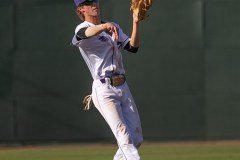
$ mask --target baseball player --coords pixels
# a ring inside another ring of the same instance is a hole
[[[99,0],[74,0],[76,7],[77,5],[76,12],[77,14],[83,22],[76,27],[74,36],[72,40],[72,43],[79,48],[80,52],[90,71],[93,79],[92,89],[92,93],[88,100],[92,98],[94,105],[98,110],[110,127],[117,141],[119,147],[114,157],[114,160],[140,160],[138,149],[143,141],[141,124],[137,108],[135,104],[126,81],[125,72],[122,60],[121,50],[126,50],[135,54],[138,50],[139,44],[139,20],[133,13],[132,33],[130,38],[123,32],[119,25],[113,22],[105,22],[100,19],[100,15]]]

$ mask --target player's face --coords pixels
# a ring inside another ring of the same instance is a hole
[[[96,1],[85,3],[87,4],[83,4],[82,8],[83,14],[84,12],[85,17],[88,16],[94,16],[92,17],[98,16],[100,15],[100,11],[99,4],[97,0],[94,0]]]

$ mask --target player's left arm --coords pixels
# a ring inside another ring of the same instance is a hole
[[[139,38],[140,40],[139,35],[139,21],[136,15],[135,17],[135,14],[133,14],[132,31],[130,43],[131,46],[137,48],[139,47],[139,40],[140,42]]]
[[[129,42],[125,45],[124,49],[130,52],[135,53],[138,51],[140,40],[138,39],[140,39],[139,36],[139,21],[137,17],[137,15],[136,17],[133,13],[132,32],[131,37]]]

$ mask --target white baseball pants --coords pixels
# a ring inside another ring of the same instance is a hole
[[[138,149],[143,141],[141,124],[137,108],[135,104],[128,86],[126,82],[122,85],[114,87],[110,85],[109,78],[104,84],[99,80],[94,80],[92,88],[92,99],[95,106],[109,125],[117,141],[119,147],[114,157],[114,160],[140,160],[140,155],[139,157]]]

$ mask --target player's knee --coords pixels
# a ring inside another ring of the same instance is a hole
[[[135,147],[138,148],[140,147],[143,142],[143,137],[141,129],[137,127],[135,130],[134,143]]]
[[[135,140],[134,145],[137,149],[138,148],[142,145],[143,141],[143,138],[141,137],[139,137]]]

